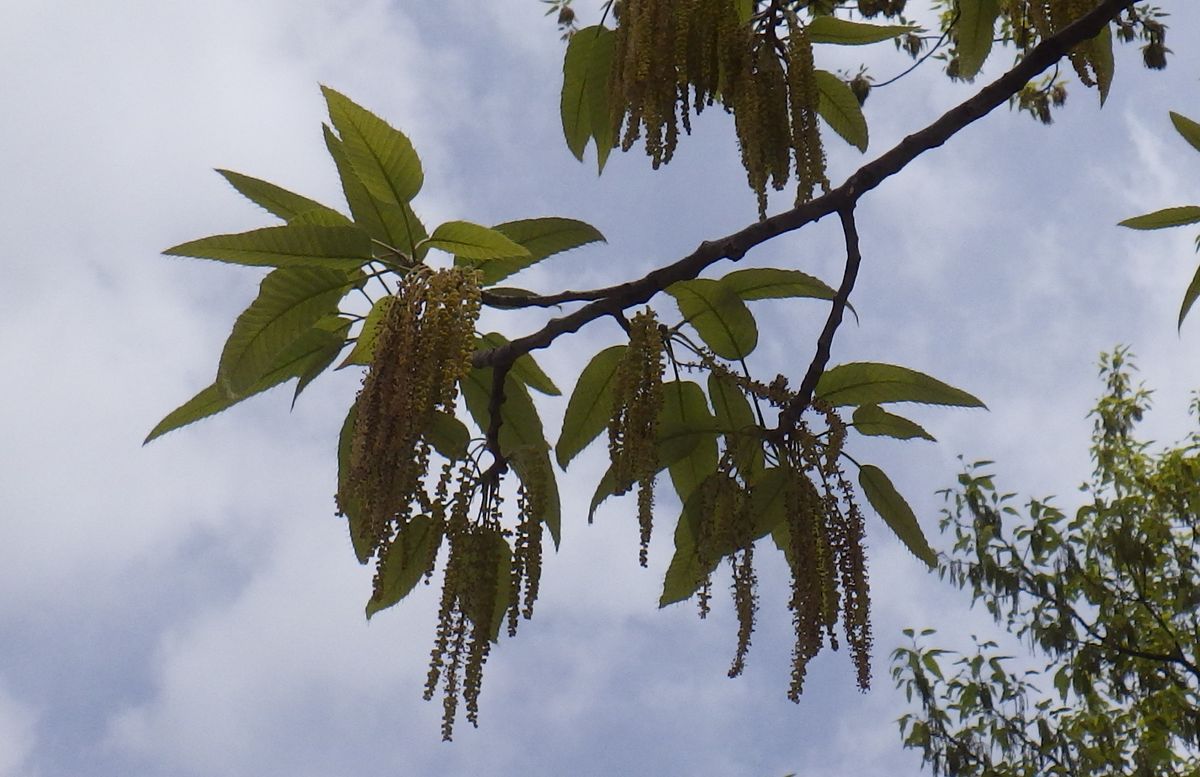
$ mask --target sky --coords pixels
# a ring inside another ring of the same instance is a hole
[[[935,627],[947,646],[996,629],[903,550],[877,518],[867,521],[876,647],[874,690],[859,694],[847,656],[825,652],[813,662],[801,704],[786,701],[790,629],[782,564],[763,565],[760,622],[744,678],[726,679],[736,626],[725,601],[703,622],[691,606],[655,607],[672,544],[662,519],[646,571],[638,567],[633,500],[611,500],[587,526],[586,501],[604,464],[601,445],[584,453],[559,480],[565,503],[562,548],[547,557],[536,617],[493,651],[485,678],[479,729],[461,725],[452,745],[439,741],[440,704],[420,701],[437,607],[432,586],[366,623],[371,571],[357,564],[334,504],[337,432],[361,377],[349,370],[318,379],[290,411],[290,389],[278,389],[142,448],[142,438],[161,417],[211,381],[228,326],[256,293],[260,270],[159,255],[164,248],[204,235],[268,226],[271,218],[236,195],[212,168],[230,168],[340,206],[339,184],[321,142],[322,82],[342,91],[409,134],[423,160],[427,182],[415,206],[427,225],[456,217],[486,224],[551,214],[582,219],[604,231],[609,243],[567,254],[520,277],[522,285],[544,291],[619,283],[754,221],[755,213],[725,115],[706,111],[669,166],[653,173],[642,153],[615,154],[602,178],[567,152],[557,118],[562,45],[541,4],[528,0],[423,4],[365,0],[6,2],[0,33],[0,250],[4,270],[0,333],[0,777],[333,774],[446,775],[920,775],[919,756],[901,749],[894,722],[906,706],[889,682],[888,655],[906,626]],[[991,410],[912,409],[939,443],[855,443],[855,454],[884,467],[913,504],[935,547],[938,497],[966,460],[993,459],[1000,487],[1071,506],[1089,471],[1087,444],[1099,351],[1129,343],[1157,400],[1145,433],[1169,443],[1189,430],[1185,407],[1199,380],[1196,321],[1175,332],[1178,304],[1197,263],[1189,232],[1134,233],[1112,226],[1129,215],[1199,200],[1200,160],[1169,128],[1169,108],[1200,118],[1200,54],[1188,42],[1200,19],[1192,4],[1166,2],[1176,54],[1165,74],[1144,71],[1136,48],[1121,48],[1111,98],[1102,111],[1077,82],[1052,128],[1002,108],[869,194],[858,209],[864,264],[853,299],[862,321],[839,331],[833,361],[879,360],[917,368],[981,396]],[[949,83],[931,63],[869,98],[870,159],[971,93],[970,85]],[[803,372],[824,313],[818,304],[762,303],[764,339],[754,358],[764,375]],[[799,268],[834,283],[841,273],[840,234],[828,220],[755,249],[741,264]],[[568,392],[591,352],[618,341],[616,326],[602,322],[538,355],[543,368]],[[881,77],[908,64],[886,45],[817,54],[828,69],[872,61]],[[545,311],[491,316],[488,323],[515,337],[540,327]],[[865,160],[827,134],[835,184]],[[553,440],[565,403],[540,404]],[[580,0],[584,24],[597,14]]]

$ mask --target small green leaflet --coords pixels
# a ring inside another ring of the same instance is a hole
[[[758,341],[758,331],[753,314],[734,290],[720,281],[702,278],[673,284],[665,290],[675,299],[681,314],[714,353],[722,358],[734,360],[743,358],[753,351]]]
[[[415,197],[423,183],[423,173],[420,161],[409,139],[401,132],[335,90],[322,86],[332,123],[339,134],[348,158],[357,175],[372,196],[380,200],[398,205],[406,205]]]
[[[908,368],[880,363],[859,362],[840,365],[827,370],[817,382],[815,396],[834,407],[899,402],[906,402],[967,407],[986,407],[980,400],[966,392],[948,385],[929,376]]]
[[[618,495],[618,486],[611,465],[606,471],[597,485],[590,503],[588,517],[588,524],[592,523],[597,509],[608,497]]]
[[[936,566],[936,555],[929,545],[911,508],[895,488],[884,472],[874,465],[863,465],[860,470],[859,477],[860,486],[871,505],[906,547],[919,559],[932,569]]]
[[[1182,226],[1200,222],[1200,206],[1178,206],[1164,209],[1119,222],[1118,226],[1141,230],[1150,230]]]
[[[627,345],[615,345],[601,351],[595,355],[581,373],[568,402],[556,449],[557,463],[565,470],[572,459],[606,429],[611,418],[617,368],[627,349]]]
[[[433,414],[429,427],[423,436],[439,454],[453,461],[463,460],[466,456],[471,437],[470,432],[465,425],[454,416],[447,413],[438,412]]]
[[[551,396],[560,396],[561,392],[530,354],[526,353],[517,358],[513,363],[510,369],[509,375],[519,380],[527,386],[543,394]],[[476,346],[480,349],[493,349],[508,344],[508,339],[501,334],[493,332],[481,336]]]
[[[616,127],[609,108],[608,86],[615,41],[614,32],[602,26],[593,26],[578,31],[570,38],[564,58],[563,73],[564,77],[560,103],[560,110],[565,140],[573,155],[581,161],[588,142],[594,139],[597,146],[598,169],[602,170],[610,151],[615,144]]]
[[[466,259],[488,260],[509,257],[524,257],[530,254],[529,250],[516,243],[502,233],[495,230],[465,221],[449,221],[437,227],[423,245],[439,249]]]
[[[216,381],[226,393],[234,397],[241,396],[272,370],[279,357],[321,318],[335,312],[339,301],[348,289],[361,282],[362,274],[314,268],[276,269],[263,280],[258,296],[238,318],[222,352]]]
[[[345,339],[345,327],[338,331],[326,327],[323,320],[299,338],[281,355],[271,370],[246,391],[239,395],[231,396],[215,382],[202,390],[189,400],[162,419],[149,434],[143,444],[147,443],[166,433],[223,411],[248,398],[289,380],[318,372],[330,363],[326,360],[333,348],[341,349]],[[343,327],[348,326],[349,322],[344,320]]]
[[[834,74],[821,70],[816,70],[813,75],[819,91],[818,113],[840,137],[863,152],[867,150],[869,139],[867,124],[858,100],[848,85]]]
[[[366,607],[366,616],[368,620],[376,613],[397,603],[411,592],[428,571],[432,571],[443,537],[441,526],[429,516],[418,515],[411,518],[395,539],[389,550],[386,564],[381,564],[379,592],[368,600]]]
[[[308,211],[325,209],[332,210],[314,200],[289,191],[269,182],[224,169],[215,171],[223,176],[238,192],[262,208],[286,221]]]
[[[344,348],[351,323],[349,319],[331,315],[318,320],[310,332],[303,335],[284,351],[283,358],[288,359],[297,349],[297,342],[307,349],[307,338],[311,336],[321,344],[306,362],[306,366],[299,376],[292,400],[293,409],[300,394],[310,383],[330,366]]]
[[[854,429],[865,436],[884,436],[899,439],[908,439],[919,438],[936,441],[934,437],[916,423],[897,415],[888,412],[873,404],[867,404],[856,408],[853,414]]]
[[[1170,117],[1173,124],[1178,133],[1194,148],[1200,152],[1200,124],[1180,114],[1174,112],[1170,112]]]
[[[348,157],[343,144],[327,126],[323,125],[326,146],[337,168],[345,197],[355,221],[373,239],[411,257],[423,258],[423,253],[417,253],[417,246],[427,238],[426,230],[408,203],[399,204],[374,197],[359,177]]]
[[[828,15],[814,17],[808,24],[807,29],[811,42],[844,45],[864,45],[892,39],[915,31],[916,27],[907,25],[881,25],[853,22]]]
[[[456,266],[477,266],[482,274],[482,286],[490,286],[552,255],[591,243],[605,241],[604,236],[593,227],[581,221],[565,218],[547,217],[514,221],[496,225],[492,228],[527,250],[527,255],[496,258],[485,261],[475,261],[462,256],[455,257]]]
[[[955,28],[958,76],[964,79],[971,80],[977,75],[992,50],[995,28],[995,24],[1000,12],[998,0],[958,0],[959,16]]]
[[[360,330],[353,348],[344,361],[339,365],[338,369],[353,365],[368,365],[373,357],[375,345],[382,323],[396,300],[394,296],[388,295],[376,300],[364,321]]]
[[[740,473],[745,477],[762,469],[762,444],[754,412],[749,402],[734,380],[725,374],[713,372],[708,377],[708,391],[714,412],[716,425],[722,431],[727,451],[732,451]]]
[[[1101,107],[1106,102],[1110,89],[1115,69],[1112,34],[1110,25],[1105,25],[1097,36],[1081,45],[1088,51],[1088,58],[1094,72],[1100,99]]]
[[[181,244],[166,250],[163,254],[204,258],[246,265],[294,268],[306,267],[333,270],[355,270],[371,259],[371,242],[368,234],[355,226],[326,226],[307,224],[290,224],[285,226],[269,227],[236,234],[217,235]]]

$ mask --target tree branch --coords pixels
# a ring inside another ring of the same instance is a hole
[[[636,280],[592,292],[570,292],[578,300],[595,298],[589,304],[565,316],[553,319],[539,330],[493,349],[477,351],[472,358],[476,368],[511,364],[518,356],[550,345],[559,336],[575,332],[593,320],[644,303],[671,284],[695,278],[708,267],[723,259],[740,260],[751,248],[856,204],[859,199],[927,151],[942,145],[955,134],[1009,100],[1031,80],[1059,61],[1072,47],[1093,37],[1123,10],[1135,4],[1136,0],[1102,0],[1094,9],[1058,33],[1044,40],[1013,68],[921,130],[904,138],[889,151],[858,169],[842,185],[817,198],[714,241],[705,241],[691,254],[671,264],[656,269]],[[526,300],[530,306],[540,303]]]

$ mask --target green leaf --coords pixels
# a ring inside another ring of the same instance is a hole
[[[735,360],[743,358],[753,351],[758,341],[758,331],[753,314],[733,289],[717,280],[707,279],[696,279],[672,284],[666,290],[675,300],[682,315],[717,356],[727,359]]]
[[[1178,320],[1178,328],[1181,329],[1183,321],[1198,297],[1200,297],[1200,267],[1194,276],[1185,293],[1181,307]]]
[[[327,316],[317,322],[310,332],[314,340],[323,340],[318,348],[311,353],[306,366],[299,376],[292,400],[292,408],[302,392],[310,383],[330,366],[346,345],[347,336],[352,322],[339,316]],[[300,343],[302,349],[308,349],[308,333],[286,349],[283,358],[287,361]]]
[[[322,210],[336,211],[311,199],[289,191],[269,182],[224,169],[218,169],[217,172],[221,175],[242,195],[269,212],[285,220],[289,220],[307,211]]]
[[[530,252],[525,248],[498,231],[465,221],[450,221],[438,226],[424,244],[429,247],[437,248],[466,259],[488,260],[509,257],[528,256]]]
[[[338,303],[347,290],[361,281],[362,274],[313,268],[276,269],[263,280],[258,296],[238,318],[222,352],[216,382],[231,396],[241,396],[272,370],[279,357],[321,318],[336,311]]]
[[[1164,209],[1119,222],[1118,226],[1141,230],[1152,230],[1187,225],[1200,222],[1200,206],[1178,206]]]
[[[955,29],[958,66],[958,75],[962,78],[972,80],[979,72],[991,51],[995,32],[995,24],[1000,12],[998,0],[958,0],[959,16]]]
[[[828,15],[815,17],[808,25],[807,30],[812,43],[821,43],[843,45],[858,45],[869,44],[891,39],[914,31],[915,27],[908,25],[880,25],[853,22]]]
[[[433,415],[429,427],[425,432],[423,436],[433,447],[440,454],[448,459],[455,461],[463,460],[466,456],[471,437],[470,432],[464,424],[453,415],[446,413],[438,412]]]
[[[695,538],[688,521],[682,513],[676,525],[674,539],[675,551],[664,578],[663,589],[659,602],[660,608],[689,599],[702,586],[705,576],[713,570],[705,570],[698,560],[695,545]]]
[[[396,298],[390,294],[375,301],[363,323],[351,352],[339,366],[338,369],[353,365],[368,365],[373,358],[375,345],[383,322],[391,308],[396,303]]]
[[[499,440],[501,450],[523,482],[532,482],[533,478],[543,477],[548,494],[546,514],[541,517],[550,531],[556,547],[560,538],[561,509],[554,471],[549,458],[549,446],[546,441],[540,417],[526,388],[510,372],[504,383],[505,400],[501,406],[501,420]],[[472,369],[461,385],[464,401],[477,426],[486,434],[490,426],[490,402],[493,378],[493,369]]]
[[[372,196],[382,201],[402,205],[409,203],[419,191],[423,183],[423,174],[420,161],[409,139],[401,132],[335,90],[322,86],[332,123],[341,137],[347,156],[357,175]]]
[[[1178,133],[1194,148],[1200,152],[1200,124],[1180,114],[1173,112],[1169,113],[1172,122]]]
[[[456,256],[456,266],[478,266],[482,274],[482,285],[490,286],[552,255],[594,242],[606,240],[598,230],[583,222],[566,218],[549,217],[514,221],[497,225],[492,228],[527,250],[528,255],[497,258],[480,262]]]
[[[424,253],[417,250],[420,243],[427,238],[426,229],[407,202],[399,204],[372,196],[350,162],[342,141],[337,138],[328,126],[323,125],[326,146],[337,167],[344,194],[356,223],[372,238],[418,260],[424,257]]]
[[[749,268],[732,272],[721,278],[721,283],[731,290],[743,301],[783,298],[813,298],[831,300],[835,297],[835,290],[819,279],[797,270],[792,270],[773,268]]]
[[[610,77],[615,50],[616,34],[609,29],[601,27],[596,33],[588,58],[588,69],[584,91],[584,96],[590,117],[591,133],[597,152],[597,172],[601,174],[612,149],[616,146],[618,125],[610,105]]]
[[[606,471],[597,485],[590,503],[588,517],[588,522],[592,523],[596,511],[601,504],[610,496],[618,495],[618,485],[614,475],[613,468],[610,466]]]
[[[614,47],[615,36],[611,30],[599,25],[581,29],[570,38],[564,58],[563,85],[560,101],[560,110],[565,140],[573,155],[581,161],[588,141],[594,138],[597,142],[600,169],[615,141],[615,127],[608,108],[608,84]]]
[[[627,345],[616,345],[603,350],[596,354],[580,374],[566,408],[562,428],[556,448],[556,456],[559,466],[565,470],[571,460],[607,428],[612,412],[617,368],[627,349]]]
[[[1115,69],[1112,34],[1110,25],[1104,25],[1099,34],[1084,44],[1088,53],[1088,59],[1094,72],[1100,99],[1101,107],[1105,103],[1109,93]]]
[[[699,384],[689,381],[674,381],[663,384],[664,404],[659,418],[658,449],[660,466],[667,465],[681,503],[685,503],[692,491],[710,474],[716,470],[718,457],[716,421],[710,411],[704,393]]]
[[[952,387],[925,374],[900,366],[876,363],[860,362],[840,365],[827,370],[817,383],[815,395],[823,401],[835,407],[853,405],[881,404],[889,402],[906,402],[967,407],[986,407],[980,400],[965,391]]]
[[[230,395],[216,382],[202,390],[159,422],[145,439],[143,445],[164,434],[225,410],[248,398],[294,378],[308,374],[327,357],[331,344],[337,340],[337,333],[314,327],[297,340],[283,353],[270,371],[246,391],[239,395]],[[344,334],[341,339],[344,344]]]
[[[861,434],[868,436],[884,436],[899,439],[923,438],[932,441],[936,441],[934,437],[916,423],[897,415],[888,412],[874,404],[867,404],[856,408],[853,414],[854,428]]]
[[[330,208],[322,207],[314,209],[310,209],[297,214],[288,220],[288,225],[312,225],[324,227],[353,227],[354,223],[351,219],[339,212]]]
[[[335,270],[354,270],[371,259],[370,237],[355,226],[323,226],[307,224],[290,224],[285,226],[270,227],[236,234],[215,235],[175,246],[166,250],[163,254],[204,258],[246,265],[294,268],[305,267]]]
[[[763,460],[762,445],[754,412],[749,402],[734,380],[722,373],[711,372],[708,379],[708,391],[714,412],[715,424],[722,430],[727,450],[733,451],[739,471],[746,475],[761,469]]]
[[[369,599],[366,606],[366,616],[368,620],[377,612],[392,606],[409,594],[434,565],[443,537],[441,525],[429,516],[419,515],[412,517],[395,539],[381,568],[380,590]]]
[[[867,150],[869,138],[867,125],[859,102],[847,84],[835,75],[822,70],[815,70],[814,75],[819,91],[818,113],[840,137],[863,152]]]
[[[551,396],[560,396],[561,392],[530,354],[526,353],[516,359],[511,366],[509,374],[519,380],[527,386],[543,394]],[[492,349],[508,344],[508,339],[501,334],[493,332],[479,336],[476,348],[482,349]]]
[[[936,555],[929,545],[911,508],[895,488],[884,472],[874,465],[864,465],[860,468],[859,481],[865,495],[875,510],[901,541],[916,557],[926,563],[932,570],[936,565]]]
[[[354,434],[357,416],[357,400],[351,406],[344,421],[339,435],[338,450],[338,506],[340,513],[346,517],[352,546],[360,564],[367,564],[372,554],[372,550],[360,505],[347,491],[346,482],[350,473]]]

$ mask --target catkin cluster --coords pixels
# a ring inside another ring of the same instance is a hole
[[[835,627],[840,616],[857,675],[859,689],[869,689],[872,639],[869,616],[869,586],[866,572],[864,521],[852,487],[841,468],[839,458],[846,427],[832,410],[818,407],[825,415],[828,429],[824,439],[817,438],[802,421],[783,445],[781,465],[789,472],[784,491],[788,545],[786,549],[792,573],[792,589],[789,601],[795,632],[789,699],[799,701],[808,661],[819,652],[827,638],[834,650],[839,646]]]
[[[659,417],[663,404],[662,374],[664,345],[662,332],[653,311],[648,309],[632,318],[629,327],[629,345],[616,371],[616,391],[613,408],[608,427],[610,457],[617,493],[623,493],[638,484],[638,515],[640,530],[640,564],[646,567],[649,540],[651,536],[654,480],[659,468],[657,446]]]
[[[811,43],[803,26],[794,14],[787,15],[787,43],[778,43],[779,25],[774,14],[759,22],[758,32],[750,21],[741,21],[735,0],[624,0],[617,30],[615,57],[610,83],[610,104],[614,106],[614,124],[624,127],[620,145],[628,151],[640,136],[655,168],[671,159],[678,141],[680,126],[690,132],[689,112],[699,113],[718,98],[734,114],[738,141],[749,184],[757,195],[760,216],[766,217],[766,184],[782,190],[795,170],[798,202],[807,201],[817,186],[827,187],[824,153],[816,124],[819,95],[815,81]]]
[[[362,539],[383,567],[396,533],[406,525],[415,506],[427,509],[429,500],[422,480],[428,469],[431,445],[426,436],[440,413],[453,413],[460,380],[467,374],[474,345],[474,325],[481,307],[477,272],[458,269],[430,271],[423,268],[410,272],[403,280],[379,328],[373,356],[355,405],[355,416],[348,472],[337,497],[340,505],[356,505]],[[375,589],[379,595],[382,577],[377,570]]]

